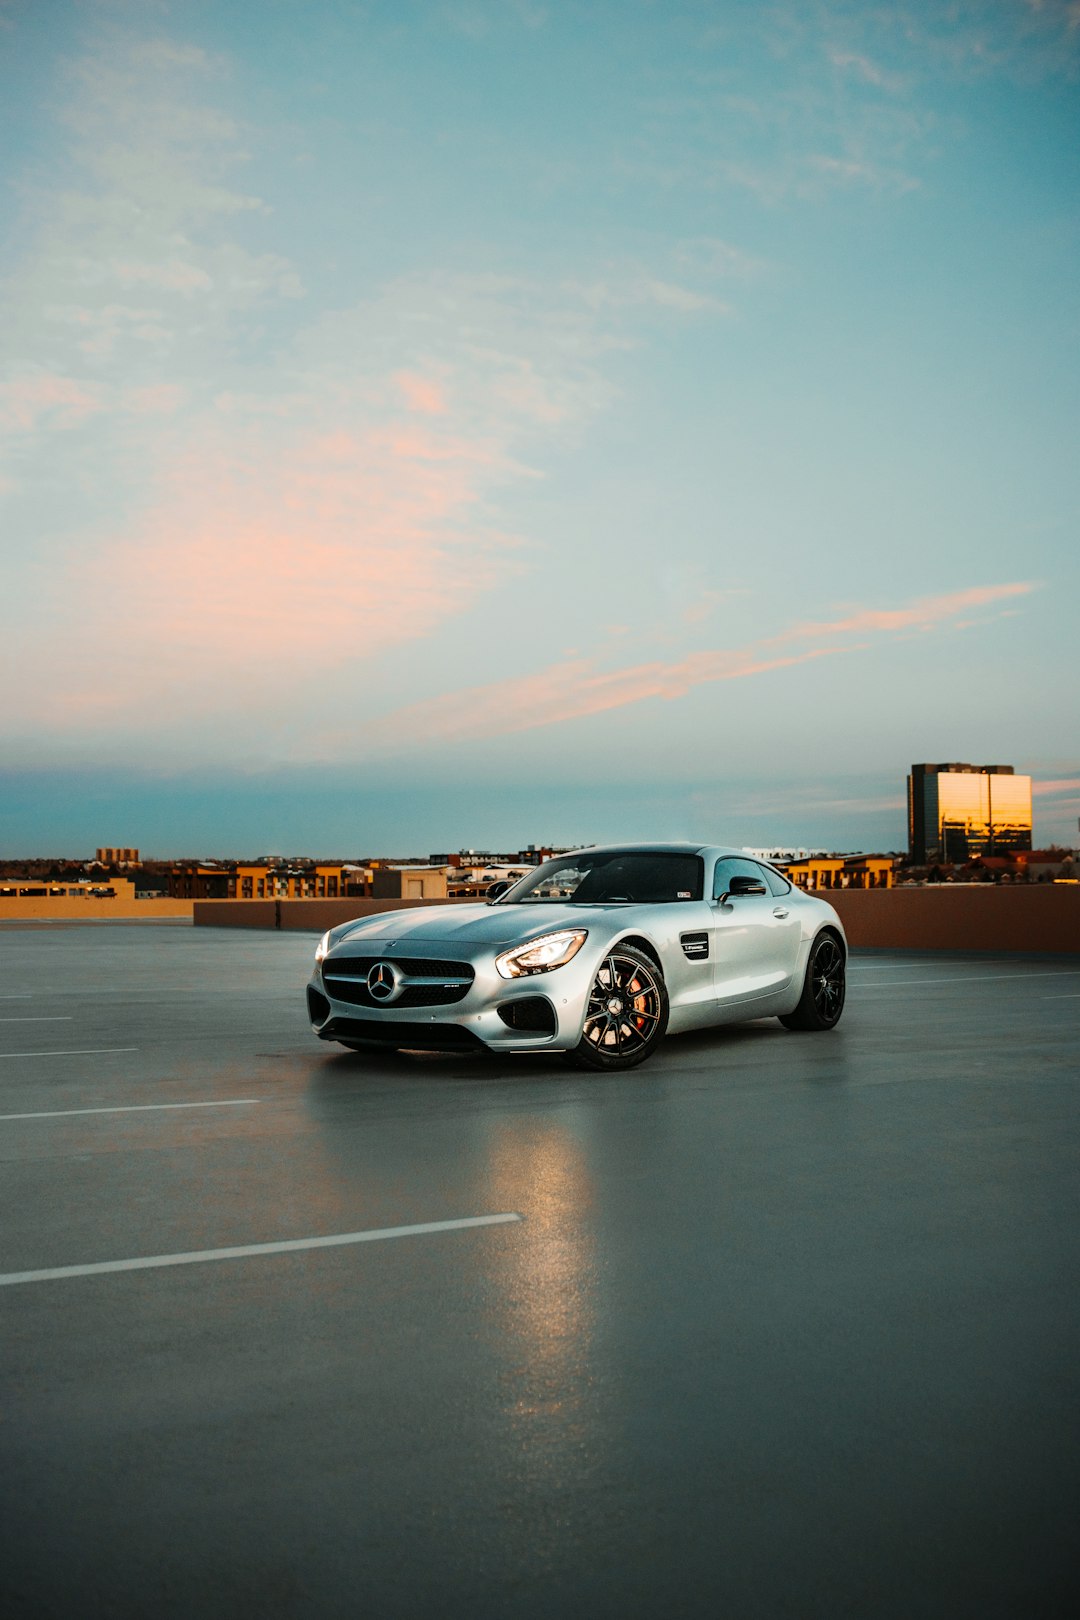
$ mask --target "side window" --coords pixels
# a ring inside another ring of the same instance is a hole
[[[772,896],[779,898],[790,893],[792,887],[789,881],[776,870],[768,866],[762,865],[761,870],[762,874]]]
[[[745,876],[767,884],[767,878],[764,869],[756,862],[747,858],[737,857],[722,857],[717,862],[715,867],[712,894],[714,899],[718,899],[721,895],[730,890],[730,880],[736,876]]]

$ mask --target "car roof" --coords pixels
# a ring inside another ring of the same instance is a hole
[[[746,859],[754,859],[742,849],[729,846],[706,844],[694,841],[661,841],[641,840],[630,842],[608,843],[583,847],[566,854],[611,854],[626,852],[712,856],[735,856]]]

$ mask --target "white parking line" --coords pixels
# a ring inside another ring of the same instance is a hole
[[[16,1023],[62,1021],[72,1021],[72,1015],[52,1015],[48,1016],[36,1016],[9,1018],[9,1017],[0,1018],[0,1023]]]
[[[1012,979],[1031,979],[1043,977],[1057,977],[1077,976],[1080,970],[1067,970],[1053,973],[972,975],[920,980],[883,981],[860,987],[859,994],[865,994],[867,990],[904,985],[923,986],[961,982],[981,982],[986,983]]]
[[[94,1108],[59,1110],[0,1115],[0,1121],[10,1121],[96,1114],[111,1114],[123,1112],[172,1110],[256,1105],[257,1098],[219,1101],[203,1101],[150,1105],[124,1105]]]
[[[106,1048],[102,1049],[79,1049],[45,1050],[26,1052],[12,1052],[0,1053],[0,1058],[55,1057],[69,1055],[96,1055],[110,1053],[129,1053],[136,1052],[139,1048]]]
[[[884,957],[862,962],[849,961],[849,971],[874,971],[894,965],[892,958],[888,957]],[[940,959],[926,958],[918,958],[905,960],[901,965],[913,968],[941,966]],[[973,958],[951,958],[958,965],[970,965],[977,959]]]
[[[497,1214],[327,1236],[224,1248],[13,1273],[0,1275],[0,1287],[110,1273],[210,1262],[341,1246],[522,1221],[524,1217],[517,1213]]]

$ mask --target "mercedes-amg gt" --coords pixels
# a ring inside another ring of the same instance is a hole
[[[561,1051],[581,1066],[605,1070],[629,1068],[649,1057],[665,1034],[775,1016],[791,1030],[823,1031],[835,1028],[844,1007],[847,943],[839,917],[829,904],[794,887],[778,868],[732,848],[658,842],[594,847],[548,859],[512,884],[495,885],[485,900],[383,912],[339,925],[323,935],[306,995],[315,1035],[354,1049]]]

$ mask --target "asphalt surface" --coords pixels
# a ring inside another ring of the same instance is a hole
[[[553,1059],[359,1056],[319,1045],[306,1029],[302,990],[315,941],[304,936],[156,927],[0,929],[0,1612],[8,1616],[754,1616],[1037,1617],[1075,1612],[1078,1527],[1080,958],[855,955],[845,1018],[833,1034],[790,1034],[773,1022],[669,1040],[650,1064],[622,1078],[577,1074]],[[212,1252],[498,1215],[524,1219],[220,1259]],[[195,1255],[184,1263],[102,1271],[103,1263]]]

